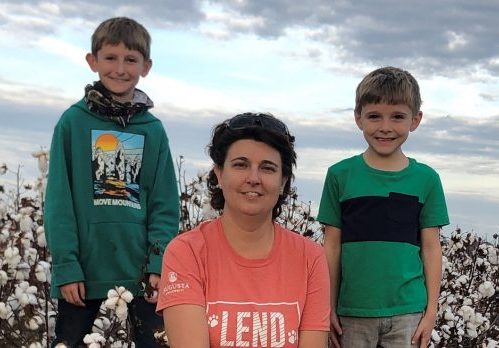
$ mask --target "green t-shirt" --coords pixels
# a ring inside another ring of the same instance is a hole
[[[444,226],[449,223],[445,200],[439,176],[433,169],[410,158],[408,167],[396,172],[378,170],[370,167],[365,163],[362,155],[358,155],[339,162],[328,169],[321,200],[317,220],[324,224],[336,227],[341,230],[341,280],[338,300],[337,313],[344,316],[377,317],[397,315],[423,311],[427,303],[427,298],[422,261],[420,255],[420,232],[423,228]]]

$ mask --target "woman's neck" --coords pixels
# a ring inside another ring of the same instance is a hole
[[[270,215],[268,219],[255,219],[255,217],[239,218],[236,219],[228,214],[222,214],[221,221],[224,235],[225,235],[229,244],[234,250],[238,254],[243,257],[250,259],[261,259],[267,257],[271,252],[274,242],[274,224]]]

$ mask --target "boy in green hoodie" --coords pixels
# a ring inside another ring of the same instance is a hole
[[[59,299],[53,346],[62,341],[72,347],[83,345],[84,335],[90,333],[100,306],[108,291],[120,285],[132,292],[134,298],[130,305],[135,341],[137,348],[155,346],[153,331],[162,328],[162,319],[155,314],[155,295],[145,295],[139,281],[143,277],[153,289],[157,289],[160,277],[162,255],[166,245],[178,233],[179,211],[178,194],[172,158],[166,134],[161,122],[148,111],[154,104],[143,91],[135,88],[140,78],[147,75],[151,67],[149,34],[144,27],[132,19],[121,17],[106,20],[99,25],[92,36],[92,51],[85,56],[90,68],[99,75],[99,81],[85,87],[85,97],[65,111],[56,126],[52,140],[45,212],[45,226],[53,263],[51,295]]]

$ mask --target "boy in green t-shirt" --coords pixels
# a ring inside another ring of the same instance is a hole
[[[371,348],[380,347],[427,347],[436,319],[441,277],[441,254],[439,228],[449,223],[443,190],[438,174],[430,167],[405,156],[401,148],[410,133],[418,127],[422,119],[421,100],[418,83],[409,72],[393,67],[384,67],[370,72],[359,84],[356,91],[355,120],[368,145],[364,153],[341,161],[328,168],[317,219],[325,225],[325,246],[330,270],[332,311],[330,340],[333,347]]]

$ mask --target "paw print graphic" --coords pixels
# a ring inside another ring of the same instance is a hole
[[[293,331],[288,332],[288,342],[291,344],[293,344],[297,342],[298,338],[297,332],[295,330],[291,330]]]
[[[218,325],[219,321],[218,322],[219,317],[216,315],[215,314],[211,315],[208,319],[208,325],[213,328],[214,327]]]

